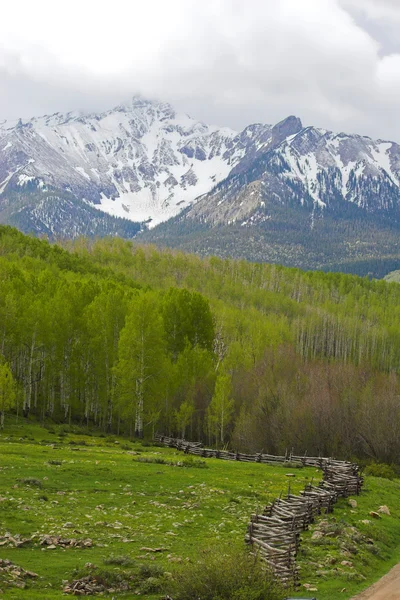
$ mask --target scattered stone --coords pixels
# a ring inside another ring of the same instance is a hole
[[[84,577],[79,580],[74,580],[71,584],[67,584],[63,589],[64,593],[71,594],[77,596],[92,595],[98,593],[103,593],[107,591],[107,588],[102,584],[98,582],[95,577],[90,575],[91,576]]]
[[[9,560],[0,558],[0,572],[1,582],[4,587],[9,587],[13,586],[21,589],[25,588],[25,578],[33,579],[38,577],[38,575],[32,571],[28,571],[17,565],[16,565]]]
[[[365,525],[369,525],[370,523],[370,521],[366,519],[362,520],[361,519],[361,523]]]
[[[313,532],[311,540],[312,539],[317,540],[322,538],[324,537],[324,533],[318,530]]]
[[[329,526],[329,521],[327,520],[323,520],[319,522],[319,526],[322,528],[325,528]]]
[[[350,561],[343,560],[340,564],[343,566],[352,567],[353,567],[353,563]]]
[[[378,513],[385,514],[390,516],[391,513],[390,512],[389,508],[385,505],[381,506],[380,507],[378,510]]]
[[[96,594],[103,595],[106,593],[122,592],[129,591],[130,587],[127,581],[121,581],[118,586],[108,587],[98,581],[95,574],[86,576],[65,585],[63,589],[64,593],[76,596],[92,595]],[[97,568],[93,566],[94,569]]]
[[[143,551],[155,553],[161,552],[169,550],[168,548],[163,547],[157,548],[141,547],[140,550]]]
[[[74,524],[71,522],[66,522],[63,526],[63,528],[74,528]]]
[[[89,538],[81,540],[78,540],[74,538],[62,538],[61,536],[45,535],[40,539],[40,545],[48,548],[49,549],[53,549],[57,547],[68,548],[68,547],[83,548],[88,548],[93,546],[93,541]]]
[[[30,538],[23,538],[18,534],[12,536],[9,532],[5,532],[4,536],[0,536],[0,546],[4,546],[7,545],[12,546],[12,545],[17,548],[28,544],[32,541]]]
[[[292,473],[288,473],[287,472],[286,477],[296,477],[296,475]]]
[[[357,501],[354,499],[350,499],[349,498],[348,503],[352,508],[357,508]]]
[[[368,514],[372,517],[376,519],[381,519],[381,517],[379,513],[374,511],[372,511]]]

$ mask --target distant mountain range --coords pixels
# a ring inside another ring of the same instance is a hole
[[[59,113],[25,121],[0,123],[0,222],[13,224],[21,229],[56,237],[74,237],[78,235],[119,235],[132,238],[140,232],[140,239],[197,252],[276,262],[308,268],[341,269],[367,273],[400,267],[400,146],[394,142],[371,139],[357,135],[337,134],[314,127],[303,127],[300,119],[291,116],[276,125],[253,124],[238,132],[225,128],[212,127],[177,112],[168,104],[134,97],[131,102],[100,114]]]

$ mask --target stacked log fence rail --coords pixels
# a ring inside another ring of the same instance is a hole
[[[286,586],[298,585],[300,579],[296,558],[300,542],[300,533],[308,528],[319,514],[332,512],[338,498],[359,495],[363,484],[363,478],[358,465],[350,462],[320,457],[298,456],[286,451],[285,457],[261,453],[250,454],[205,448],[201,442],[192,442],[157,434],[154,441],[164,445],[199,457],[269,464],[277,464],[298,465],[319,468],[323,473],[323,480],[317,485],[308,482],[299,495],[292,494],[289,487],[287,495],[267,504],[262,514],[252,514],[246,536],[246,542],[252,546],[274,574]]]

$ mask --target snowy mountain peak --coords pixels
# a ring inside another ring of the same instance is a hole
[[[272,129],[272,131],[275,136],[281,138],[282,140],[289,136],[297,133],[302,130],[303,126],[301,120],[297,117],[292,115],[277,123]]]
[[[141,97],[133,97],[130,101],[101,114],[61,113],[13,123],[5,122],[0,125],[0,189],[1,193],[38,181],[43,188],[63,190],[113,215],[154,225],[178,213],[198,196],[207,192],[219,181],[226,177],[234,164],[243,156],[244,148],[238,147],[237,132],[225,128],[211,127],[184,114],[177,113],[169,103],[151,101]]]
[[[249,153],[234,167],[229,176],[185,214],[186,218],[200,219],[204,222],[215,225],[236,223],[246,227],[273,220],[273,206],[300,207],[310,214],[309,226],[313,228],[315,213],[341,215],[347,214],[349,204],[367,213],[389,217],[394,222],[400,222],[400,146],[394,142],[376,141],[364,136],[339,134],[313,127],[300,128],[301,122],[293,116],[271,129],[255,153]]]
[[[85,114],[78,112],[60,113],[11,122],[0,122],[0,219],[8,218],[12,211],[12,197],[33,191],[45,194],[55,191],[117,217],[123,217],[135,222],[144,222],[153,227],[197,203],[187,214],[199,215],[204,207],[204,218],[218,223],[220,219],[235,222],[240,218],[246,224],[255,222],[248,218],[248,213],[263,215],[265,206],[272,201],[282,204],[294,203],[311,211],[337,209],[340,203],[350,203],[369,211],[398,210],[400,193],[400,147],[395,143],[342,133],[337,134],[314,127],[304,127],[298,117],[290,116],[275,125],[251,124],[240,132],[208,125],[174,109],[170,104],[135,96],[128,101],[110,110],[97,114]],[[224,211],[213,209],[214,201],[224,201]],[[240,210],[235,208],[240,196]]]

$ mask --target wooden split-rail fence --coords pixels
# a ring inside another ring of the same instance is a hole
[[[321,469],[323,473],[323,479],[317,486],[309,482],[299,495],[292,494],[288,485],[288,494],[269,503],[261,514],[252,514],[245,540],[251,544],[276,577],[286,586],[299,585],[299,569],[295,562],[300,542],[300,535],[322,512],[331,513],[338,498],[353,495],[359,495],[363,482],[359,466],[354,463],[319,457],[297,456],[290,452],[283,456],[278,456],[261,453],[251,454],[204,448],[201,442],[189,442],[185,440],[157,434],[154,441],[190,454],[206,458],[215,458],[245,462],[255,462],[267,464],[281,464],[309,466]]]

